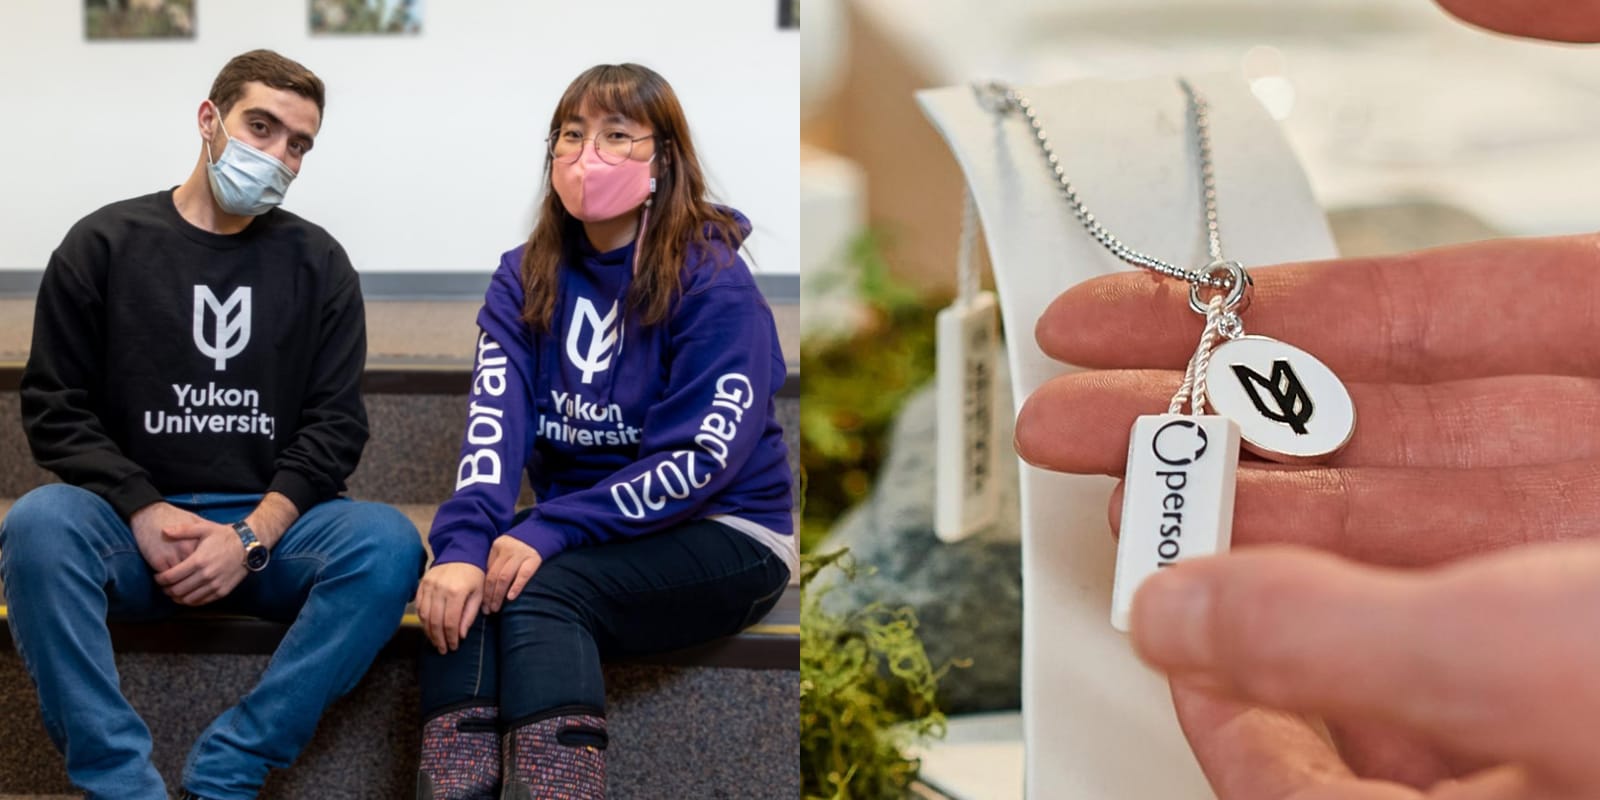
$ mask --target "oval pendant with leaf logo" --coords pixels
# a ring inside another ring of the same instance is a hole
[[[1213,350],[1207,371],[1208,405],[1216,413],[1232,418],[1240,427],[1242,447],[1267,459],[1288,463],[1307,463],[1323,460],[1340,450],[1354,434],[1355,410],[1348,391],[1332,370],[1308,352],[1269,337],[1249,335],[1224,342]]]

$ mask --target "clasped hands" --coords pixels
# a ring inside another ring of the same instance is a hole
[[[164,502],[158,502],[142,508],[131,517],[130,524],[141,555],[155,572],[155,580],[165,594],[181,605],[195,607],[213,602],[230,594],[246,576],[243,543],[231,526],[209,521],[193,513]]]

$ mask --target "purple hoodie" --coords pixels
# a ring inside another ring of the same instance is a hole
[[[535,332],[520,319],[524,295],[520,275],[522,246],[502,255],[477,321],[480,328],[467,423],[453,496],[439,508],[429,536],[436,563],[467,562],[484,568],[493,539],[505,532],[532,546],[546,561],[564,549],[665,530],[686,521],[724,514],[742,518],[782,534],[793,535],[791,477],[781,427],[774,417],[774,396],[787,375],[772,315],[744,261],[729,253],[738,243],[690,249],[678,305],[666,322],[647,327],[625,318],[634,246],[597,254],[579,234],[580,246],[559,266],[559,289],[550,335]],[[530,516],[512,526],[523,470],[539,501]],[[736,213],[743,235],[749,235],[749,221]]]

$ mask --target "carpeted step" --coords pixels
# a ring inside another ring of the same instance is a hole
[[[208,613],[203,610],[184,611],[176,618],[158,623],[112,624],[113,641],[119,651],[150,653],[271,655],[288,626],[259,619]],[[737,636],[690,649],[643,658],[639,662],[659,665],[721,667],[753,669],[798,669],[799,597],[798,587],[793,584],[767,616]],[[389,652],[412,654],[427,641],[413,605],[408,605],[398,631],[388,646]],[[425,535],[432,522],[434,507],[425,505],[400,505],[396,507]],[[0,597],[0,641],[9,642],[8,607]],[[0,521],[9,511],[15,499],[0,497]]]
[[[706,798],[794,800],[799,788],[799,677],[796,671],[609,663],[606,667],[609,727],[613,738],[608,761],[609,795],[615,799]],[[261,797],[276,800],[368,800],[411,797],[420,729],[414,657],[385,653],[352,694],[338,701],[324,717],[310,746],[292,768],[274,773]],[[270,657],[264,655],[123,653],[117,657],[123,690],[153,732],[153,761],[174,789],[190,744],[206,725],[251,687]],[[0,787],[0,793],[70,793],[62,761],[46,739],[32,690],[17,656],[5,647],[0,652]]]
[[[467,361],[405,360],[385,359],[369,364],[364,381],[370,436],[359,466],[348,482],[351,497],[394,504],[437,504],[449,496],[453,488],[470,382],[470,365]],[[34,464],[20,422],[20,397],[15,391],[23,363],[0,360],[0,496],[15,497],[55,478]],[[775,409],[789,447],[791,472],[798,475],[799,439],[799,375],[791,375],[779,394]],[[798,477],[794,486],[798,497]]]
[[[606,667],[610,726],[614,737],[608,764],[612,798],[793,798],[798,790],[798,674],[799,590],[793,586],[769,616],[741,634],[698,647]],[[169,781],[176,781],[189,745],[205,726],[254,684],[286,628],[262,620],[195,614],[158,623],[112,626],[122,689],[153,731],[156,764]],[[329,709],[310,747],[291,770],[275,773],[262,797],[287,800],[355,800],[409,796],[419,729],[415,658],[423,639],[416,616],[409,611],[398,633],[354,692]],[[69,792],[62,762],[45,737],[31,684],[9,640],[9,628],[0,625],[0,742],[0,792]],[[431,521],[432,506],[413,505],[400,507],[423,531]],[[12,503],[0,498],[0,519]]]

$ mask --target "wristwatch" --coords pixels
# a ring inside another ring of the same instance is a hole
[[[269,551],[258,539],[245,521],[234,522],[232,527],[244,545],[244,564],[250,572],[260,572],[266,567],[270,559]]]

